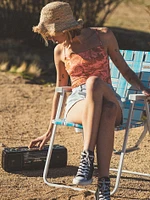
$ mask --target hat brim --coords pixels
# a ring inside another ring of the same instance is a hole
[[[38,25],[33,27],[33,31],[36,33],[43,34],[47,32],[50,36],[54,36],[58,33],[65,32],[77,29],[81,29],[83,27],[83,23],[82,19],[79,19],[79,20],[71,22],[67,24],[66,22],[65,27],[63,27],[61,28],[60,24],[55,23],[51,24],[47,24],[47,25],[43,23],[39,23]]]

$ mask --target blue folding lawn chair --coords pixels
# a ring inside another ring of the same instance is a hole
[[[117,93],[121,96],[124,105],[123,114],[123,123],[120,127],[116,127],[116,131],[125,129],[125,131],[122,148],[120,152],[116,151],[116,153],[120,153],[120,159],[119,163],[118,168],[114,169],[109,169],[117,172],[116,180],[114,189],[111,193],[111,195],[115,193],[119,186],[121,175],[123,173],[127,173],[144,176],[150,177],[150,174],[123,170],[123,164],[124,158],[127,148],[126,149],[128,139],[129,129],[134,127],[143,126],[144,130],[137,141],[133,147],[133,149],[137,148],[144,138],[147,132],[150,132],[150,110],[149,103],[150,97],[147,97],[143,94],[142,94],[130,85],[123,77],[118,70],[114,65],[110,59],[111,76],[112,80],[112,84]],[[62,125],[75,127],[77,132],[82,129],[82,124],[75,124],[71,122],[68,122],[63,119],[59,119],[61,114],[64,102],[65,93],[71,91],[71,87],[59,87],[55,89],[60,95],[56,116],[53,121],[54,127],[53,125],[52,135],[50,141],[46,162],[44,170],[43,175],[44,182],[50,186],[55,187],[61,187],[75,190],[79,191],[84,189],[82,188],[52,183],[48,182],[47,178],[51,157],[53,145],[55,137],[56,129],[58,125]],[[121,54],[122,54],[127,63],[138,76],[141,80],[145,86],[150,87],[150,52],[139,51],[125,50],[121,50]],[[94,190],[90,192],[95,192]]]

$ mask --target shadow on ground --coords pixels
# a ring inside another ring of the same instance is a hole
[[[66,166],[68,167],[58,168],[50,168],[48,174],[48,178],[55,178],[69,176],[74,176],[76,174],[78,167],[74,166]],[[42,177],[43,175],[43,169],[39,170],[28,170],[16,171],[10,173],[12,174],[18,174],[28,177]]]

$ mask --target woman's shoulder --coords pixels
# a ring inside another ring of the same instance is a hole
[[[56,62],[60,61],[58,62],[64,62],[64,46],[61,44],[57,44],[54,49],[54,56],[55,62],[58,61]]]
[[[90,27],[90,29],[95,30],[97,30],[99,34],[105,36],[109,36],[113,34],[113,33],[110,28],[106,27]]]
[[[63,45],[61,44],[57,44],[54,49],[55,53],[63,52],[62,51],[63,49]]]
[[[60,58],[61,59],[62,58],[62,54],[64,51],[64,46],[61,44],[57,44],[54,49],[54,56],[56,56]]]
[[[114,40],[115,37],[112,31],[107,27],[93,27],[90,29],[95,29],[99,35],[100,38],[102,42],[104,47],[107,49],[110,44],[111,43],[116,40]]]

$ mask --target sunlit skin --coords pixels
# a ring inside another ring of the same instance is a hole
[[[107,84],[105,83],[99,78],[95,76],[92,76],[87,79],[86,85],[87,89],[87,95],[85,99],[78,102],[72,107],[68,113],[67,118],[68,121],[72,121],[76,123],[82,123],[84,132],[84,139],[83,150],[89,150],[94,151],[96,145],[97,152],[98,170],[98,176],[101,177],[105,176],[108,177],[109,175],[109,169],[111,157],[113,149],[114,139],[114,131],[115,125],[119,124],[121,120],[121,109],[117,100],[114,94]],[[114,35],[110,29],[106,28],[96,28],[99,32],[101,40],[105,50],[124,77],[129,83],[137,88],[142,91],[145,95],[150,96],[150,89],[144,87],[136,75],[129,67],[124,60],[119,50],[118,44]],[[47,38],[56,43],[58,43],[54,50],[54,58],[57,74],[56,82],[56,86],[66,86],[68,83],[68,75],[65,69],[64,58],[65,60],[64,51],[64,45],[66,38],[66,33],[59,33],[52,37]],[[98,46],[98,42],[97,37],[93,30],[95,28],[84,28],[79,36],[74,37],[72,41],[69,46],[65,47],[66,51],[66,55],[70,55],[72,52],[77,53],[83,52],[94,47]],[[50,121],[48,129],[46,133],[32,141],[29,146],[30,148],[36,146],[37,144],[40,150],[43,146],[50,138],[53,125],[51,122],[55,117],[57,107],[58,103],[58,95],[56,92],[54,95]]]

